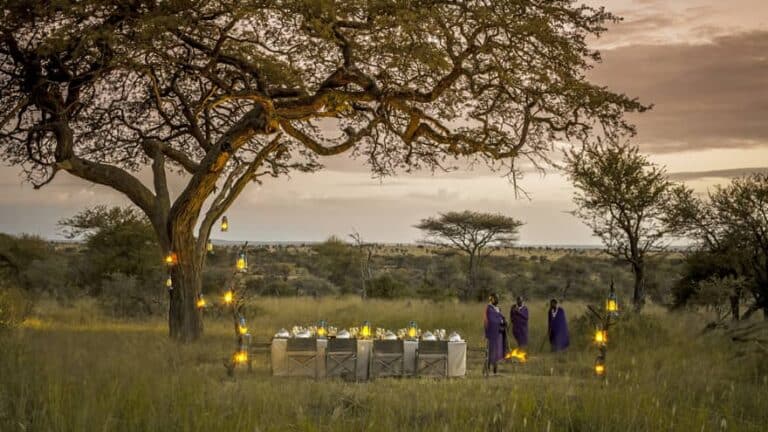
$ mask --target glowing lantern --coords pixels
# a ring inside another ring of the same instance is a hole
[[[613,282],[611,282],[610,292],[605,302],[605,307],[606,311],[611,315],[617,315],[619,310],[618,299],[614,289]]]
[[[321,320],[318,322],[317,329],[317,336],[321,338],[324,338],[328,336],[327,324],[325,320]]]
[[[247,362],[248,360],[248,352],[245,350],[241,349],[234,354],[233,359],[236,364],[243,364]]]
[[[196,303],[197,308],[202,308],[206,307],[206,302],[202,294],[201,293]]]
[[[601,377],[605,376],[606,372],[606,368],[604,363],[602,360],[598,360],[595,364],[594,370],[596,375],[600,377]]]
[[[370,321],[364,321],[363,325],[360,330],[360,336],[363,338],[367,338],[371,337],[372,333],[372,328],[369,322]]]
[[[166,280],[165,284],[167,288],[172,289],[173,285],[173,283],[171,275],[169,274]]]
[[[416,339],[418,336],[418,327],[415,321],[410,321],[407,330],[407,335],[409,339]]]
[[[232,303],[234,296],[232,290],[228,290],[224,295],[224,297],[223,298],[225,303],[229,305],[230,304]]]
[[[241,335],[246,335],[248,332],[248,330],[245,319],[244,317],[240,317],[239,323],[238,326],[238,333]]]
[[[206,244],[206,251],[209,253],[213,252],[214,248],[214,246],[211,240],[209,239]]]
[[[222,232],[227,232],[229,227],[229,225],[228,220],[226,216],[223,216],[221,222],[221,227],[220,225],[221,231]]]
[[[244,251],[241,251],[238,258],[236,262],[236,267],[238,271],[244,272],[246,271],[248,266],[247,259],[246,255]]]
[[[170,252],[165,258],[164,260],[165,264],[170,265],[174,265],[178,264],[178,255],[174,252]]]
[[[595,343],[602,344],[608,343],[607,342],[607,331],[598,329],[595,333],[594,339]]]

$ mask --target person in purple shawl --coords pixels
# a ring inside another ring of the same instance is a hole
[[[488,343],[488,367],[492,367],[494,374],[497,373],[497,363],[504,358],[507,349],[506,334],[506,321],[498,306],[498,296],[494,293],[489,296],[489,304],[485,307],[484,320],[485,335]]]
[[[548,333],[551,346],[552,352],[557,352],[566,350],[569,345],[569,335],[566,317],[564,310],[558,305],[558,301],[555,299],[550,300],[550,308],[548,314]]]
[[[523,349],[527,347],[528,343],[528,326],[529,314],[527,306],[524,303],[522,297],[517,297],[516,303],[511,307],[510,314],[510,320],[512,327],[512,333],[517,343],[519,348]]]

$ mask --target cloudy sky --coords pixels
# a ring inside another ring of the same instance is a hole
[[[603,5],[625,19],[593,44],[602,49],[604,61],[590,74],[594,81],[654,104],[654,111],[633,117],[639,131],[636,141],[652,160],[667,167],[673,177],[702,191],[733,176],[768,168],[768,0],[588,0],[589,5]],[[501,212],[526,221],[520,238],[522,244],[597,244],[587,228],[570,215],[572,188],[561,176],[529,174],[521,184],[531,195],[531,199],[517,199],[508,180],[483,172],[458,172],[449,174],[401,176],[378,181],[361,167],[343,157],[325,161],[327,169],[318,173],[268,181],[261,187],[251,186],[230,211],[231,231],[214,236],[228,240],[295,241],[317,241],[334,234],[343,236],[356,229],[368,240],[384,242],[412,242],[419,239],[419,232],[411,227],[420,219],[442,211],[468,209]],[[126,204],[119,194],[62,174],[54,183],[37,192],[22,182],[18,169],[3,166],[0,170],[0,232],[37,234],[55,239],[59,234],[55,222],[93,204]]]

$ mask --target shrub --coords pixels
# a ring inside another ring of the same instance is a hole
[[[0,285],[0,330],[17,327],[31,312],[33,304],[20,288],[4,286]]]

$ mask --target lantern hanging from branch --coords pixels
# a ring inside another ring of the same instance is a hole
[[[607,331],[602,329],[597,329],[595,333],[594,340],[595,343],[600,344],[606,344],[607,342]]]
[[[206,250],[208,253],[212,253],[214,249],[214,246],[211,240],[209,238],[206,243]]]
[[[245,318],[241,316],[239,319],[238,328],[238,332],[240,335],[244,335],[248,334],[248,327],[247,327]]]
[[[221,225],[220,226],[221,232],[227,232],[229,228],[229,225],[227,216],[223,216],[221,221]]]
[[[606,368],[605,364],[602,360],[598,360],[595,364],[594,368],[595,374],[599,377],[604,377],[606,373]]]
[[[364,321],[362,326],[360,330],[360,335],[362,339],[370,338],[372,335],[372,328],[369,322],[370,321]]]
[[[172,276],[169,274],[166,279],[165,284],[168,289],[172,289],[173,287],[173,283]]]
[[[205,307],[207,305],[202,293],[201,293],[198,298],[196,302],[196,306],[201,309]]]
[[[164,261],[166,265],[168,265],[172,266],[178,264],[178,255],[174,252],[169,252],[169,254],[165,257]]]
[[[605,309],[608,314],[612,316],[618,315],[619,308],[618,303],[618,299],[615,290],[614,285],[612,280],[611,283],[610,290],[605,302]]]
[[[241,251],[236,262],[236,266],[237,270],[243,272],[247,271],[248,264],[247,261],[247,257],[245,251]]]
[[[234,363],[239,364],[244,364],[248,362],[248,354],[247,350],[242,347],[234,354],[233,359]]]
[[[234,294],[232,290],[230,289],[225,293],[223,297],[224,303],[228,305],[232,303],[234,299]]]

